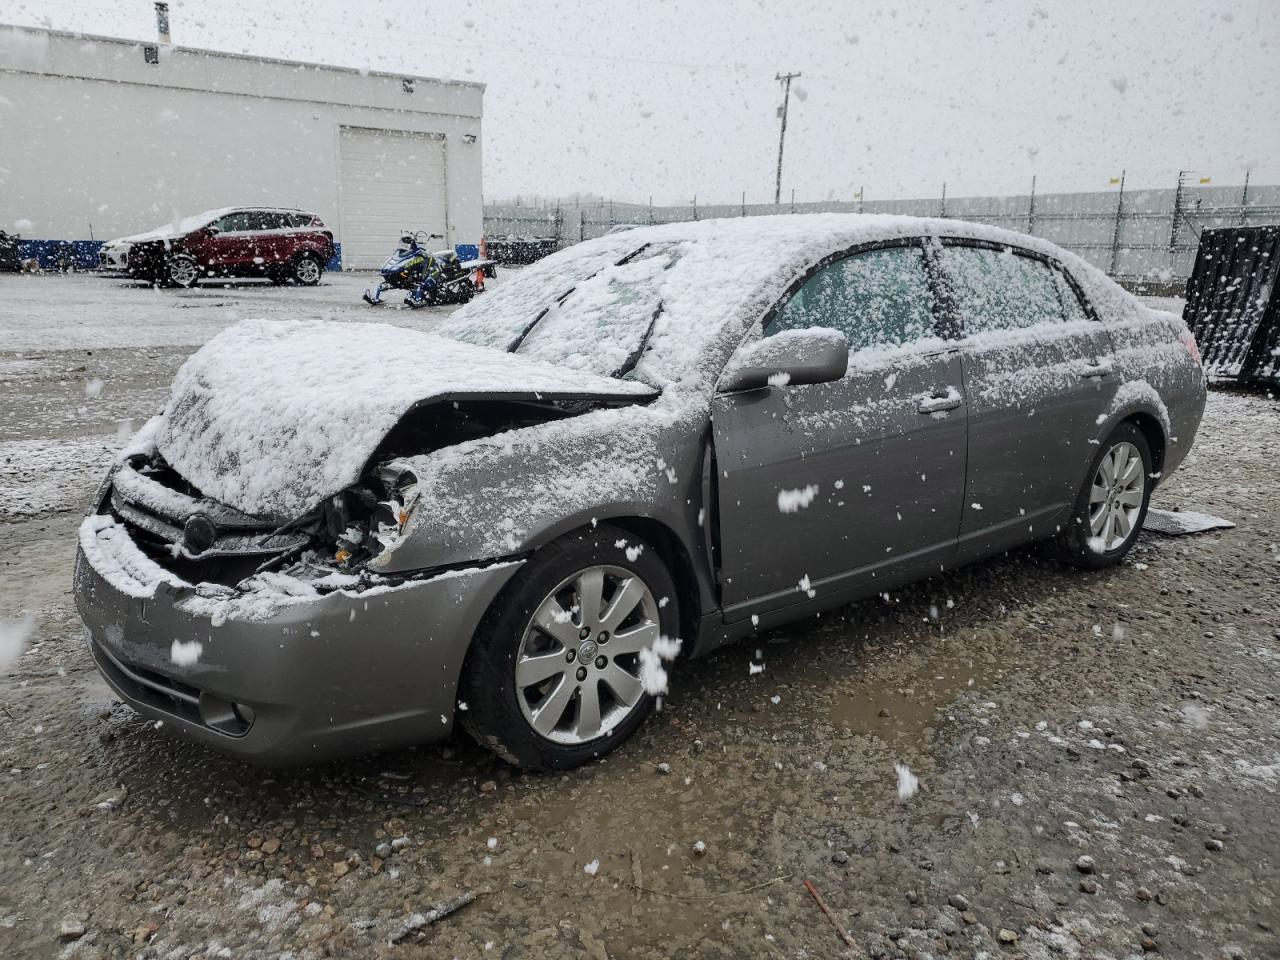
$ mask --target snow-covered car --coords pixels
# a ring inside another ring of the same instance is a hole
[[[317,215],[305,211],[285,208],[235,207],[206,211],[145,233],[109,240],[99,252],[99,271],[166,286],[191,287],[206,277],[265,277],[280,285],[291,280],[302,285],[316,285],[335,250],[333,235]]]
[[[1206,398],[1195,342],[1177,316],[1149,310],[1086,262],[1039,239],[950,220],[820,214],[652,226],[582,243],[542,261],[426,333],[384,325],[247,321],[217,335],[179,370],[167,406],[121,456],[80,529],[75,591],[98,668],[128,704],[172,730],[259,761],[300,762],[444,738],[458,718],[481,743],[526,768],[566,769],[612,750],[639,727],[661,692],[674,654],[701,655],[727,642],[1030,542],[1051,539],[1069,562],[1095,568],[1119,563],[1138,536],[1151,492],[1188,454]]]

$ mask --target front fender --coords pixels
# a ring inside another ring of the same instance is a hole
[[[469,562],[530,552],[574,529],[611,518],[644,517],[658,520],[687,541],[691,522],[695,530],[701,503],[701,435],[706,416],[677,418],[659,405],[599,409],[576,417],[534,425],[402,460],[417,477],[420,497],[397,545],[370,563],[376,570],[391,572]]]

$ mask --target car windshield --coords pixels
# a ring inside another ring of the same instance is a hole
[[[437,332],[467,342],[509,350],[525,356],[600,375],[624,376],[637,364],[661,308],[663,276],[679,261],[680,252],[676,243],[642,245],[620,257],[615,254],[575,262],[569,271],[556,271],[554,278],[530,276],[512,284],[512,288],[530,281],[532,289],[522,292],[520,313],[477,310],[445,323]]]

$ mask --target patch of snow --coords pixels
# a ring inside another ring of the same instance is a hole
[[[815,484],[809,484],[802,488],[796,489],[783,489],[778,492],[777,501],[779,511],[785,514],[794,513],[810,505],[819,492],[819,486]]]
[[[647,693],[656,696],[667,692],[669,678],[663,662],[673,660],[678,654],[682,645],[679,639],[661,636],[650,646],[639,650],[640,678]]]
[[[203,651],[203,645],[198,641],[185,642],[175,639],[172,644],[170,654],[171,661],[176,665],[185,667],[194,665],[198,662]]]
[[[35,628],[35,617],[31,613],[14,620],[0,620],[0,674],[7,672],[23,654]]]
[[[897,790],[899,799],[904,801],[910,799],[917,793],[919,786],[918,778],[905,763],[895,763],[895,769],[897,776]]]

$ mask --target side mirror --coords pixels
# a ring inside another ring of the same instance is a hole
[[[211,224],[205,228],[209,236],[217,236],[221,231],[219,227]]]
[[[802,330],[787,330],[745,346],[729,362],[719,380],[717,391],[723,393],[757,389],[773,385],[779,386],[823,383],[841,379],[847,371],[849,354],[847,340],[843,333],[833,329],[816,327]]]

